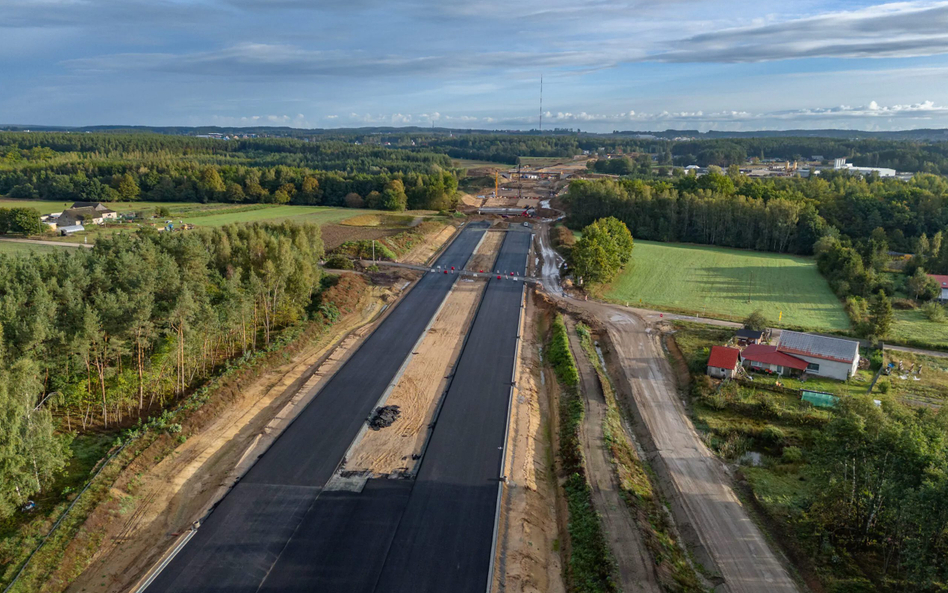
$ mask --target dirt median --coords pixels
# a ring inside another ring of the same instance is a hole
[[[427,437],[426,427],[430,422],[447,382],[446,378],[453,363],[460,354],[464,335],[470,325],[484,286],[485,280],[460,279],[445,301],[443,306],[395,387],[384,403],[386,407],[397,406],[399,414],[391,424],[382,428],[367,430],[350,452],[343,465],[343,471],[367,472],[375,477],[412,471]]]
[[[478,248],[475,252],[465,269],[472,271],[478,271],[483,270],[488,273],[492,272],[492,267],[506,234],[501,232],[486,232],[483,240]]]

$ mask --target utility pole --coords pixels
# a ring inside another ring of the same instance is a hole
[[[376,262],[375,253],[375,241],[373,238],[372,243],[372,256],[373,264],[377,263]]]

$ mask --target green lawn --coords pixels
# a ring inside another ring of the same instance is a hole
[[[180,220],[200,226],[222,226],[227,224],[262,221],[277,222],[287,220],[298,222],[309,222],[319,224],[337,223],[352,217],[365,214],[379,214],[379,211],[315,206],[271,206],[265,208],[235,212],[223,212],[219,214],[206,215],[189,217],[186,213],[180,216],[173,214],[170,218],[176,222]]]
[[[55,246],[0,240],[0,254],[10,254],[33,253],[49,252],[63,249]]]
[[[917,344],[921,346],[930,345],[934,347],[948,347],[948,323],[935,323],[928,320],[923,314],[921,310],[894,310],[895,320],[887,337],[889,341],[910,344]]]
[[[818,271],[812,258],[702,246],[636,241],[631,260],[625,271],[605,291],[604,297],[614,302],[724,319],[740,320],[758,308],[776,325],[829,330],[844,330],[849,328],[849,321],[842,306]],[[781,311],[782,319],[777,323]]]
[[[105,203],[109,208],[118,212],[124,212],[155,209],[161,205],[172,210],[193,208],[206,209],[210,207],[228,208],[234,206],[227,204],[206,204],[182,202],[111,202]],[[66,202],[39,200],[28,200],[4,198],[0,198],[0,208],[29,207],[37,209],[42,214],[48,214],[54,212],[60,212],[72,206],[73,201]]]

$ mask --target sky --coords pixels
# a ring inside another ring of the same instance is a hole
[[[406,125],[493,129],[532,129],[538,127],[541,75],[543,79],[543,128],[570,128],[588,131],[691,129],[740,130],[836,128],[878,130],[948,127],[948,1],[881,3],[851,1],[679,0],[0,0],[0,124],[67,125],[283,125],[306,128]]]

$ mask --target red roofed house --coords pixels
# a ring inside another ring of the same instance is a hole
[[[938,282],[940,287],[940,294],[937,300],[943,302],[948,301],[948,275],[940,275],[928,274],[928,276]]]
[[[726,379],[733,378],[739,363],[740,350],[733,348],[722,346],[712,346],[707,368],[707,374],[712,377]]]
[[[809,363],[797,357],[778,351],[777,346],[750,344],[742,351],[741,356],[743,366],[749,369],[773,373],[781,376],[785,374],[791,375],[800,374],[807,369]]]

